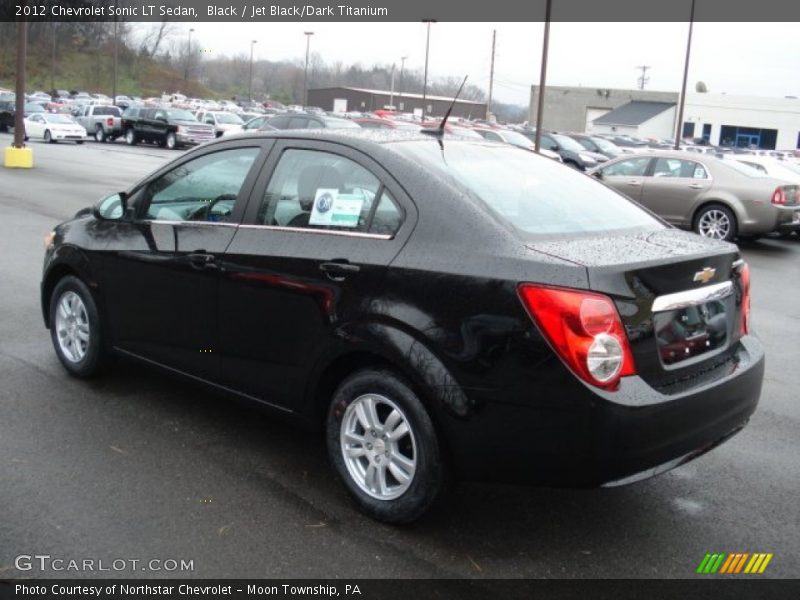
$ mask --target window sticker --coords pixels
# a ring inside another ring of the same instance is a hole
[[[309,221],[309,225],[326,226],[357,227],[364,202],[364,198],[356,195],[339,193],[338,189],[318,188]]]

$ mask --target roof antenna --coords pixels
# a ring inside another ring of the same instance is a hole
[[[455,104],[456,103],[468,77],[466,74],[452,102],[438,127],[434,128],[425,128],[421,130],[421,133],[442,137],[445,132],[445,126]]]

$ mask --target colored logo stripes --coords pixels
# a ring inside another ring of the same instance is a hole
[[[738,574],[742,573],[747,574],[760,574],[764,572],[767,566],[773,557],[773,553],[715,553],[713,554],[707,553],[696,570],[697,574]]]

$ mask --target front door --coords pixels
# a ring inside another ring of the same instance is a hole
[[[634,200],[639,201],[641,198],[642,189],[646,172],[652,158],[645,156],[640,156],[619,161],[611,164],[600,169],[604,182],[618,191]]]
[[[112,343],[118,349],[204,379],[216,380],[219,372],[218,334],[217,330],[218,288],[222,255],[233,237],[255,178],[257,167],[263,160],[263,149],[257,141],[248,147],[215,147],[167,168],[141,187],[132,197],[136,212],[135,220],[120,223],[109,238],[104,257],[104,294]]]
[[[220,346],[224,384],[287,410],[298,410],[312,367],[335,353],[337,335],[344,335],[356,316],[381,309],[370,302],[375,290],[379,289],[389,263],[396,256],[414,225],[416,210],[396,182],[369,157],[341,145],[299,140],[278,142],[253,195],[244,221],[226,253],[220,292]]]

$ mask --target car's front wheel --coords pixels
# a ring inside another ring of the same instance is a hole
[[[726,241],[731,241],[736,237],[737,231],[737,224],[735,216],[731,210],[726,207],[719,204],[713,204],[704,207],[699,211],[695,217],[694,224],[694,231],[704,237]]]
[[[44,133],[44,141],[47,143],[55,143],[55,141],[52,137],[51,132],[47,129]]]
[[[103,345],[101,321],[96,303],[88,287],[79,278],[72,276],[65,276],[56,285],[51,296],[49,309],[51,338],[58,358],[67,371],[78,377],[87,378],[97,374],[106,363],[106,353]]]
[[[335,392],[328,413],[326,432],[328,451],[331,462],[359,507],[369,515],[379,521],[398,524],[414,521],[430,508],[443,490],[445,473],[439,441],[432,421],[422,402],[407,383],[391,371],[370,369],[357,372],[346,379]]]
[[[165,142],[166,148],[172,150],[177,147],[177,141],[176,134],[172,132],[167,134]]]

